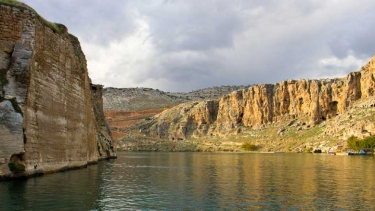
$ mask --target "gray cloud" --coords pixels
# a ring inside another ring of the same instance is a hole
[[[88,42],[92,42],[105,45],[114,40],[119,40],[128,33],[132,33],[135,28],[131,12],[127,10],[128,6],[128,1],[113,1],[91,0],[75,1],[77,0],[66,0],[62,1],[56,0],[47,1],[39,0],[25,0],[23,1],[31,6],[44,17],[50,21],[53,22],[61,23],[67,26],[70,32],[80,37],[80,39]]]
[[[49,20],[67,25],[70,32],[79,37],[88,59],[89,70],[94,82],[116,87],[150,87],[170,91],[187,91],[211,86],[230,85],[243,85],[261,83],[273,83],[288,79],[331,77],[343,76],[350,71],[355,71],[373,55],[375,50],[375,40],[371,38],[375,31],[374,2],[370,0],[349,0],[344,2],[336,0],[284,0],[203,0],[144,0],[140,1],[132,0],[105,1],[95,0],[67,1],[51,0],[47,1],[35,0],[25,0],[24,2],[35,8],[39,13]]]
[[[144,8],[144,14],[147,20],[150,24],[151,36],[159,50],[172,51],[186,50],[201,51],[209,50],[215,48],[231,47],[233,43],[233,38],[240,25],[240,21],[234,7],[228,1],[226,5],[221,2],[209,1],[194,1],[170,1],[166,4],[155,4]]]
[[[358,14],[355,18],[349,17],[345,19],[337,26],[333,30],[331,39],[329,41],[329,45],[335,55],[340,58],[346,57],[350,53],[354,54],[359,57],[367,57],[372,56],[375,52],[375,39],[374,41],[373,36],[375,25],[375,14],[370,11],[365,11],[365,13]]]

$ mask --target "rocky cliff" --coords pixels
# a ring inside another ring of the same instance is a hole
[[[103,94],[103,102],[106,119],[111,129],[113,140],[118,141],[125,137],[129,137],[135,134],[132,130],[134,125],[138,123],[141,120],[155,115],[169,108],[182,103],[199,100],[217,99],[225,94],[228,94],[236,90],[247,88],[244,86],[221,86],[219,87],[213,87],[201,89],[189,92],[166,92],[150,88],[105,88]],[[121,141],[117,143],[121,145]]]
[[[84,166],[101,158],[112,157],[116,155],[112,145],[111,138],[103,119],[100,86],[92,85],[87,71],[86,60],[77,38],[69,34],[66,27],[60,24],[52,24],[40,17],[34,10],[18,1],[0,1],[0,143],[0,177],[3,178],[34,175]]]
[[[359,71],[350,73],[345,78],[316,80],[291,80],[285,81],[275,84],[267,84],[255,85],[239,91],[235,91],[230,94],[224,96],[218,100],[200,101],[182,104],[165,111],[151,119],[144,121],[138,126],[143,133],[152,137],[173,140],[182,140],[194,137],[204,137],[241,133],[242,128],[261,129],[267,125],[274,124],[281,121],[296,120],[303,122],[312,127],[325,121],[336,117],[344,113],[358,100],[368,98],[374,95],[375,83],[374,72],[375,74],[375,57]]]
[[[104,113],[103,108],[103,86],[101,85],[92,85],[91,89],[93,97],[94,107],[94,111],[96,119],[97,126],[98,132],[98,144],[97,144],[99,156],[101,158],[109,158],[116,157],[115,152],[115,145],[116,145],[112,139],[112,134],[109,127],[108,123],[106,122]]]

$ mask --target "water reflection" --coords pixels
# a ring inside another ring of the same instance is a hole
[[[311,154],[251,154],[229,153],[120,153],[117,160],[103,162],[85,169],[50,175],[22,181],[0,182],[0,192],[1,210],[112,210],[132,210],[137,209],[146,210],[150,209],[161,210],[199,209],[210,210],[239,210],[244,209],[277,210],[373,210],[375,206],[372,201],[375,193],[374,157],[317,155]]]
[[[53,209],[66,210],[80,210],[84,209],[89,210],[94,205],[96,200],[98,197],[98,191],[97,189],[100,176],[95,166],[91,166],[86,169],[82,169],[74,171],[65,172],[57,174],[47,175],[40,177],[31,178],[27,180],[20,180],[0,182],[0,201],[1,203],[0,210],[49,210]]]

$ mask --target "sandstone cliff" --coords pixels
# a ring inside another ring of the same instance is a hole
[[[342,114],[350,108],[357,100],[369,98],[374,95],[375,83],[374,72],[375,74],[375,57],[359,71],[349,73],[346,78],[315,80],[291,80],[285,81],[275,84],[267,84],[255,85],[250,87],[224,96],[218,100],[200,101],[182,104],[165,111],[151,119],[145,120],[139,124],[140,131],[151,137],[174,140],[182,140],[194,137],[200,137],[223,136],[230,134],[239,134],[243,128],[257,129],[261,129],[268,125],[287,120],[300,121],[312,127]],[[371,131],[373,135],[375,131]]]
[[[126,137],[131,137],[138,134],[132,131],[134,125],[143,119],[148,118],[160,113],[165,110],[179,104],[191,101],[201,100],[216,99],[224,95],[233,92],[233,91],[246,88],[246,86],[221,86],[219,87],[212,87],[196,90],[189,92],[166,92],[149,88],[105,88],[103,94],[104,113],[107,121],[111,129],[113,140],[118,141]]]
[[[85,166],[91,162],[96,162],[101,158],[111,157],[115,156],[110,134],[103,118],[100,86],[92,85],[87,71],[86,60],[77,38],[67,32],[67,28],[60,24],[53,24],[46,21],[30,8],[22,3],[11,1],[5,1],[0,4],[0,142],[0,178],[26,176]]]

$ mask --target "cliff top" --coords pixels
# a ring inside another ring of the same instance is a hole
[[[21,10],[25,10],[24,9],[28,10],[32,12],[47,26],[52,29],[55,33],[59,33],[60,34],[67,30],[66,26],[65,26],[62,24],[49,22],[36,12],[33,8],[29,6],[24,3],[17,0],[0,0],[0,5],[4,5],[17,8]]]

